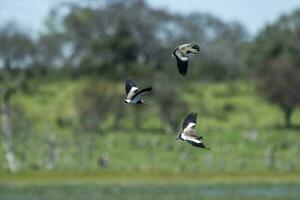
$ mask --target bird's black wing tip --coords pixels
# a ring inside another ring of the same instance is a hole
[[[148,87],[146,88],[145,88],[139,91],[139,93],[142,92],[148,92],[152,91],[153,88],[152,87]]]
[[[191,112],[187,117],[189,119],[197,120],[198,115],[199,114],[195,112]]]
[[[177,63],[177,67],[179,72],[182,76],[186,76],[188,67],[188,61],[183,61],[178,58],[179,57],[176,57]]]

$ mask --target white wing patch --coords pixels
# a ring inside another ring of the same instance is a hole
[[[127,99],[130,100],[131,100],[134,95],[138,90],[138,88],[136,87],[132,87],[130,90],[130,91],[127,96]]]
[[[181,134],[181,138],[184,140],[187,140],[187,137],[184,132]]]
[[[181,57],[180,60],[184,61],[188,61],[188,57]]]
[[[186,141],[186,140],[191,141],[192,141],[199,144],[203,142],[202,141],[198,139],[197,139],[194,137],[186,135],[184,132],[181,134],[181,138]]]
[[[186,140],[192,141],[199,144],[200,143],[202,143],[202,141],[190,136],[186,136]]]

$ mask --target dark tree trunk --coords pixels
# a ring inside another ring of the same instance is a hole
[[[291,120],[293,109],[291,108],[286,108],[285,110],[284,108],[285,122],[285,126],[286,128],[290,128],[291,126]]]
[[[9,100],[13,90],[7,89],[3,92],[2,105],[1,104],[2,123],[3,143],[3,144],[5,156],[6,158],[9,171],[13,173],[17,171],[18,169],[18,165],[16,159],[14,150],[13,145],[13,133],[11,128],[10,119]]]

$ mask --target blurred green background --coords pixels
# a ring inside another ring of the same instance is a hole
[[[252,33],[238,20],[228,21],[209,13],[197,12],[180,14],[151,5],[145,1],[133,0],[115,1],[59,1],[49,10],[40,32],[29,32],[30,28],[12,20],[0,20],[0,93],[1,113],[0,162],[0,199],[195,199],[300,199],[300,47],[300,5]],[[189,112],[199,112],[197,131],[211,151],[198,149],[174,139],[180,131],[182,121]],[[125,95],[124,82],[130,76],[140,87],[153,86],[153,92],[145,98],[150,104],[146,106],[125,105],[119,102]],[[176,61],[170,55],[178,44],[193,42],[200,44],[200,55],[191,56],[187,77],[183,77],[177,72]],[[0,8],[0,12],[8,11]]]

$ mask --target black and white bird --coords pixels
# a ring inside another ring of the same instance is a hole
[[[196,147],[203,148],[209,150],[203,143],[202,141],[203,137],[199,136],[196,135],[196,131],[195,129],[197,122],[197,113],[190,113],[184,120],[182,127],[182,131],[181,132],[176,139],[180,139],[181,140],[186,141],[192,145]]]
[[[186,75],[188,67],[188,61],[189,59],[188,54],[191,53],[195,54],[199,53],[200,49],[200,46],[196,44],[192,43],[186,43],[188,44],[183,44],[176,47],[172,54],[172,56],[176,58],[177,63],[177,67],[180,74],[184,76]]]
[[[122,102],[129,104],[146,104],[144,100],[140,99],[142,98],[140,97],[146,93],[150,92],[152,89],[152,87],[145,88],[141,90],[139,90],[135,83],[130,79],[127,79],[125,83],[126,99]]]

